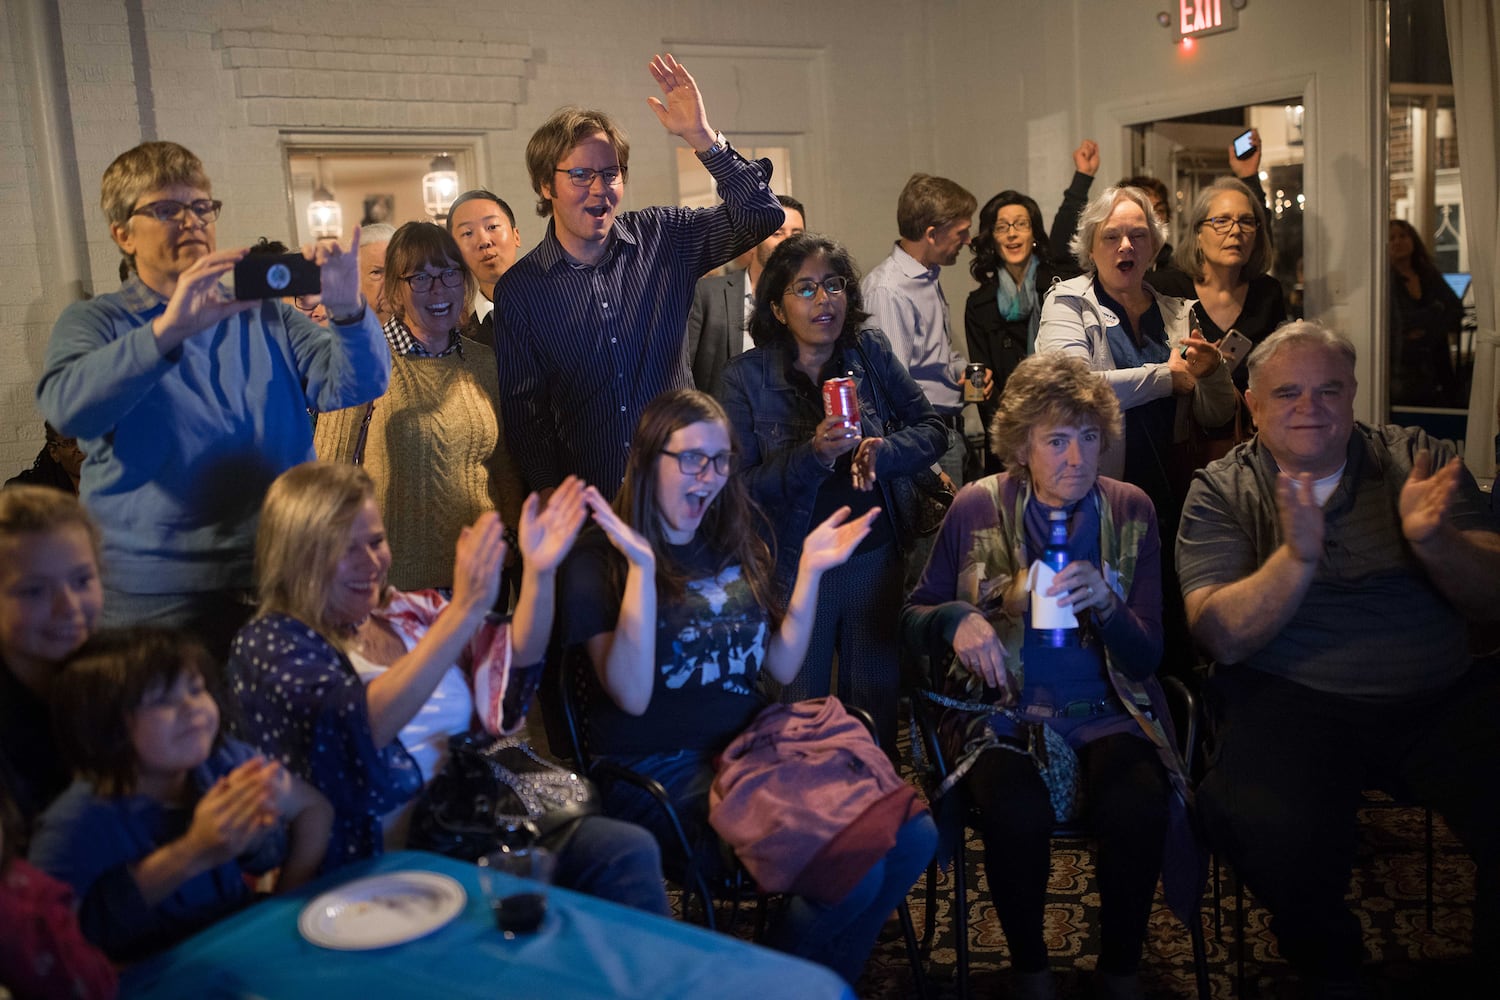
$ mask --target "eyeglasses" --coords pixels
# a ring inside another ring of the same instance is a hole
[[[188,203],[172,200],[160,200],[136,207],[130,211],[129,216],[143,215],[148,216],[163,224],[183,220],[186,212],[190,210],[204,224],[214,222],[223,207],[223,202],[218,200],[201,199]]]
[[[815,297],[819,288],[823,289],[828,295],[833,296],[842,295],[850,281],[843,276],[833,275],[819,281],[807,279],[796,282],[786,289],[783,295],[792,295],[804,299],[811,299]]]
[[[435,281],[440,280],[442,285],[451,288],[460,286],[463,282],[464,274],[460,268],[443,268],[437,276],[425,271],[403,276],[400,278],[407,283],[412,291],[418,293],[425,293],[430,291]]]
[[[661,454],[668,457],[676,458],[681,472],[688,476],[698,476],[712,463],[715,471],[722,476],[730,476],[737,466],[738,456],[732,452],[721,452],[711,456],[701,451],[691,450],[675,453],[663,450]]]
[[[1215,233],[1221,235],[1228,235],[1237,224],[1244,233],[1253,234],[1258,230],[1259,223],[1256,217],[1251,215],[1243,215],[1238,217],[1226,216],[1217,216],[1204,219],[1200,226],[1205,225],[1210,226]]]
[[[993,233],[998,236],[1004,236],[1013,231],[1019,234],[1031,232],[1032,227],[1029,219],[1019,219],[1014,222],[1008,223],[1002,220],[996,222],[993,228]]]
[[[556,168],[555,172],[560,172],[566,174],[574,186],[586,189],[592,187],[595,178],[601,179],[606,188],[618,186],[623,182],[626,172],[626,168],[622,166],[615,166],[599,170],[583,167],[567,169]]]
[[[307,295],[298,295],[293,298],[293,304],[296,309],[305,314],[311,315],[321,306],[321,294],[309,294]]]

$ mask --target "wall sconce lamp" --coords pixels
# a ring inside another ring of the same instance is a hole
[[[423,204],[426,211],[437,223],[446,220],[449,207],[458,192],[459,180],[455,161],[447,153],[442,153],[431,160],[429,172],[424,175],[422,181]]]

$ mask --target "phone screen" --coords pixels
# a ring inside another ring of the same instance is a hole
[[[1234,149],[1237,159],[1247,159],[1255,150],[1253,130],[1246,130],[1234,139]]]

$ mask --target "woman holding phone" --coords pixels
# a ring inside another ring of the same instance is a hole
[[[1221,178],[1199,192],[1187,217],[1189,237],[1177,249],[1175,257],[1180,272],[1162,272],[1155,281],[1160,292],[1194,300],[1193,317],[1205,340],[1219,345],[1242,362],[1244,355],[1288,318],[1281,285],[1268,271],[1274,255],[1265,210],[1246,184],[1235,178]],[[1248,370],[1244,363],[1234,363],[1232,376],[1239,392],[1245,390]],[[1225,337],[1235,330],[1249,342],[1238,345],[1238,352]]]

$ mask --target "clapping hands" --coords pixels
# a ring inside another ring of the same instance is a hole
[[[546,573],[555,570],[571,549],[588,513],[585,486],[577,476],[569,476],[552,494],[544,508],[538,493],[532,493],[523,504],[517,535],[525,565],[539,572]]]

